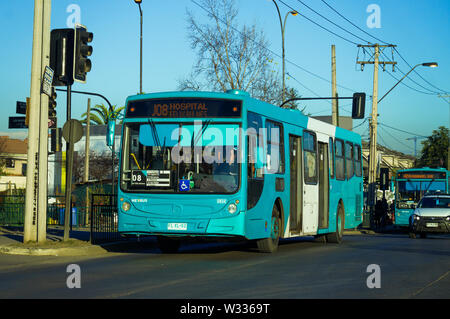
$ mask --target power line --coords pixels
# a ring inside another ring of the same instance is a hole
[[[378,122],[379,125],[387,127],[391,129],[395,130],[408,134],[415,136],[422,137],[428,137],[426,136],[420,135],[416,133],[413,133],[399,129],[385,124],[380,122]]]
[[[431,94],[439,94],[439,92],[434,91],[425,87],[411,78],[412,77],[407,77],[407,81],[408,80],[414,83],[424,89],[430,92],[432,92]],[[404,75],[406,74],[397,66],[398,71]],[[418,90],[415,90],[421,93],[428,94],[430,94],[430,93],[423,92]],[[389,59],[385,53],[383,52],[382,54],[387,58]],[[407,87],[412,88],[410,87],[406,85]],[[403,81],[402,84],[404,84]]]
[[[294,11],[298,12],[298,14],[306,19],[317,26],[338,37],[344,40],[345,41],[355,45],[357,45],[357,43],[346,38],[332,31],[316,22],[302,14],[300,12],[284,2],[285,1],[279,0],[278,1],[283,4],[287,7]]]
[[[395,140],[402,145],[406,147],[412,151],[414,151],[412,150],[414,149],[409,146],[405,144],[401,141],[395,137],[384,128],[383,127],[382,125],[380,128],[389,135]]]
[[[345,20],[355,27],[359,30],[373,38],[380,42],[384,43],[385,44],[390,44],[370,34],[364,30],[359,27],[344,16],[341,14],[335,9],[325,1],[324,0],[320,0],[332,10]]]
[[[321,0],[322,2],[342,18],[362,32],[371,37],[383,43],[388,44],[390,44],[389,43],[378,38],[369,33],[362,29],[343,15],[340,13],[330,5],[324,0]],[[414,70],[414,73],[419,76],[422,80],[432,87],[442,92],[447,93],[450,91],[443,90],[438,87],[434,85],[423,77],[417,70]],[[411,68],[413,68],[400,53],[397,48],[394,47],[394,50],[405,63]],[[433,92],[435,92],[431,90],[424,87],[413,80],[409,78],[412,81],[423,88],[429,91]]]
[[[370,43],[370,41],[368,41],[358,36],[344,28],[337,24],[332,21],[316,11],[302,1],[300,0],[296,0],[312,11],[316,14],[337,27],[353,36],[365,42]]]
[[[317,78],[326,82],[331,83],[331,81],[311,71],[310,71],[287,59],[284,60],[299,69]],[[213,13],[200,4],[194,0],[191,0],[191,2],[200,8],[207,13],[211,15],[213,15]],[[276,53],[272,50],[266,47],[262,47],[265,49],[269,52],[275,56],[279,58],[283,58],[278,54]],[[245,36],[243,33],[232,26],[229,26],[236,32],[237,32],[248,39],[249,40],[253,41],[253,40]],[[348,90],[352,92],[356,92],[356,91],[347,87],[338,84],[337,86],[344,89]],[[226,24],[226,22],[222,19],[219,17],[216,18],[222,23]],[[311,19],[304,17],[309,20]],[[287,6],[286,4],[282,2],[284,4]],[[294,10],[296,9],[291,9]]]
[[[358,125],[352,128],[352,130],[353,130],[363,125],[368,119],[369,118],[365,118],[363,122],[362,122]]]
[[[412,90],[416,91],[416,92],[428,95],[436,95],[435,93],[431,93],[422,91],[414,88],[403,82],[400,82],[401,85],[402,83],[402,85],[407,87]],[[387,70],[387,74],[397,81],[397,82],[400,80],[393,75],[393,74],[388,71]]]
[[[450,91],[446,91],[439,88],[434,85],[428,81],[415,70],[414,71],[420,78],[433,87],[444,93],[446,93],[450,92]],[[403,58],[403,56],[397,51],[399,50],[394,49],[403,61],[410,67],[412,66]]]

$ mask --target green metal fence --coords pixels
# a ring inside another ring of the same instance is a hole
[[[24,226],[25,196],[19,195],[0,195],[0,226]],[[47,209],[47,225],[57,225],[64,226],[65,211],[64,204],[61,204],[62,200],[58,204],[58,201],[48,204]],[[73,207],[71,216],[70,217],[71,221],[70,226],[80,228],[89,227],[90,223],[89,211],[89,207]],[[55,199],[55,196],[49,196],[49,199]]]

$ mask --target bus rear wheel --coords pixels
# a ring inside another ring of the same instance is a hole
[[[258,240],[257,241],[257,246],[259,251],[265,253],[272,253],[276,251],[278,247],[281,229],[281,219],[280,212],[277,206],[275,204],[272,211],[271,224],[271,230],[270,237]]]
[[[179,250],[181,242],[179,239],[172,238],[164,236],[158,236],[157,238],[158,246],[162,253],[175,253]]]
[[[343,239],[344,225],[344,211],[341,205],[338,206],[338,211],[336,219],[336,231],[332,233],[326,235],[327,241],[327,242],[341,244]]]

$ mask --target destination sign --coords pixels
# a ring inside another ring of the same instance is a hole
[[[444,172],[439,172],[419,171],[415,171],[411,172],[400,172],[397,174],[397,178],[400,179],[446,179],[446,173]]]
[[[181,99],[166,99],[142,100],[132,101],[128,103],[126,115],[127,118],[199,118],[222,117],[241,117],[241,112],[242,102],[238,100],[203,99],[191,98],[183,98]]]

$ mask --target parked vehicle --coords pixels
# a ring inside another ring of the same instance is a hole
[[[436,194],[434,195],[425,195],[419,202],[410,219],[410,230],[409,234],[411,238],[415,238],[419,234],[421,238],[425,238],[428,233],[450,233],[450,195],[440,195]]]

